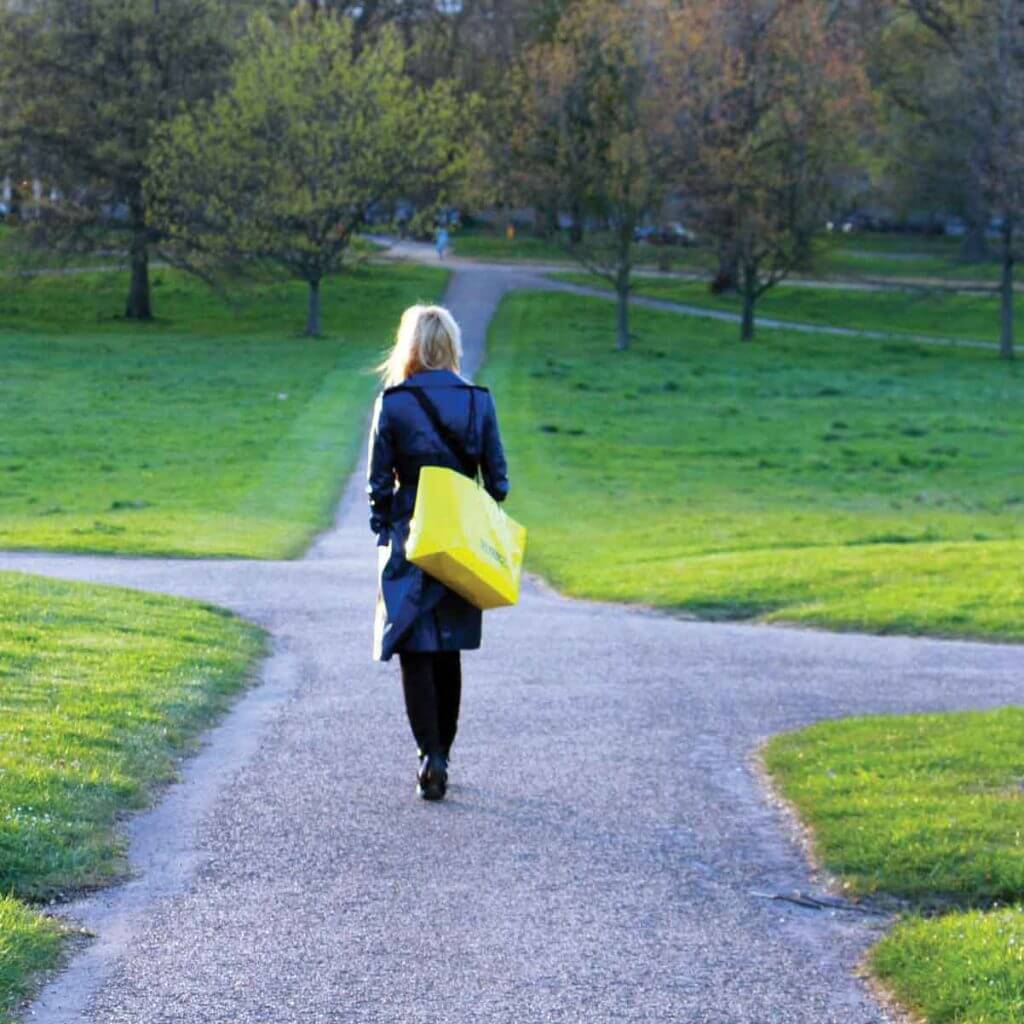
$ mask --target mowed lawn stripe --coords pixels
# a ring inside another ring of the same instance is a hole
[[[4,409],[4,429],[0,439],[0,547],[151,554],[276,558],[297,556],[317,531],[328,525],[334,504],[354,462],[376,380],[371,370],[407,304],[439,295],[447,275],[434,268],[375,265],[327,283],[324,294],[325,337],[299,338],[304,298],[299,284],[237,284],[230,304],[174,270],[158,270],[153,279],[159,320],[145,326],[117,319],[124,276],[115,272],[41,278],[0,293],[0,404]]]

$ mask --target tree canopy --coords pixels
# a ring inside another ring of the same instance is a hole
[[[148,222],[143,182],[152,139],[157,130],[183,108],[210,96],[225,79],[231,52],[231,12],[223,0],[34,0],[31,4],[0,0],[0,148],[48,183],[47,192],[60,196],[33,225],[45,245],[111,244],[111,233],[126,235],[133,273],[125,315],[145,319],[151,315],[148,269],[150,248],[160,238]]]
[[[613,283],[618,295],[617,347],[626,348],[629,343],[628,310],[635,232],[646,215],[657,215],[672,180],[670,125],[660,89],[659,25],[666,14],[662,7],[631,2],[610,4],[602,0],[582,0],[566,9],[549,39],[537,43],[525,53],[514,87],[521,111],[511,141],[514,194],[549,214],[556,227],[559,210],[572,212],[569,253]],[[584,229],[590,218],[606,229],[592,236]]]
[[[350,20],[308,12],[296,12],[282,28],[263,15],[253,19],[227,88],[215,98],[184,111],[161,134],[150,158],[148,186],[154,220],[181,250],[210,262],[270,262],[309,285],[307,333],[315,336],[320,330],[320,284],[324,277],[343,268],[353,235],[376,206],[413,193],[440,201],[464,171],[465,145],[460,136],[461,110],[452,83],[442,80],[427,88],[404,72],[408,51],[394,30],[385,28],[357,50],[353,45],[354,28]]]

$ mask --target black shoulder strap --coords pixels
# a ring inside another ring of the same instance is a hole
[[[442,439],[447,445],[467,476],[476,477],[478,469],[478,461],[465,448],[461,439],[441,418],[436,408],[420,387],[412,386],[404,386],[402,390],[408,391],[416,400]],[[470,429],[475,431],[475,397],[471,386],[470,391]]]

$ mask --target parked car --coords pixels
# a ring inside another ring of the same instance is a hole
[[[634,236],[637,241],[643,241],[656,245],[690,245],[696,241],[696,234],[680,222],[676,221],[657,226],[647,225],[640,226],[634,230]]]
[[[1003,233],[1004,219],[1002,216],[991,216],[986,232],[986,236],[992,239],[1001,238]]]
[[[659,238],[661,244],[674,245],[691,245],[697,241],[697,234],[681,222],[675,221],[664,226],[661,230]]]
[[[830,232],[837,232],[845,234],[862,231],[872,231],[879,230],[880,225],[878,219],[860,211],[854,211],[836,218],[838,219],[826,221],[826,230]]]
[[[963,218],[956,216],[952,216],[947,218],[944,224],[944,231],[947,236],[960,238],[964,236],[966,232],[966,223]]]

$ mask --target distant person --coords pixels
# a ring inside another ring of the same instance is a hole
[[[446,227],[443,226],[437,229],[435,244],[439,260],[444,260],[446,251],[449,245],[450,237]]]
[[[385,662],[398,652],[407,714],[418,750],[417,793],[426,800],[439,800],[446,794],[450,750],[456,733],[461,695],[461,651],[480,647],[482,611],[406,559],[404,551],[415,502],[420,469],[424,466],[440,466],[466,473],[456,447],[479,465],[484,487],[494,500],[503,502],[510,488],[493,399],[486,388],[475,386],[459,375],[462,352],[460,329],[449,311],[439,306],[414,305],[403,313],[393,348],[381,369],[386,387],[376,402],[370,439],[367,487],[371,529],[376,533],[379,552],[379,582],[374,637],[374,657]]]

